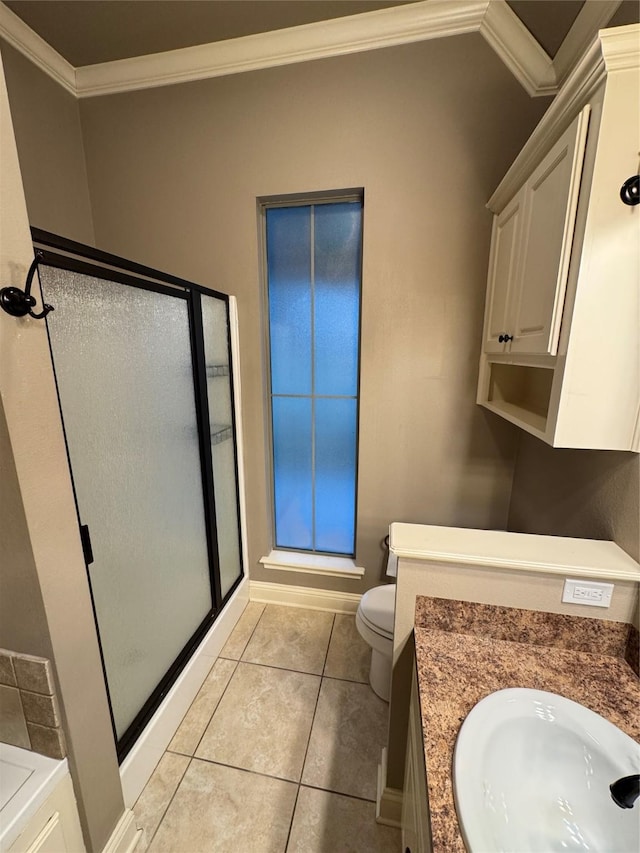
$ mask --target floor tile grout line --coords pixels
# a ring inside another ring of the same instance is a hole
[[[350,684],[356,684],[367,685],[369,684],[368,680],[362,680],[364,681],[349,678],[329,675],[325,675],[323,674],[322,678],[334,681],[338,681]]]
[[[322,689],[322,677],[321,675],[313,713],[311,720],[311,724],[303,758],[300,776],[300,783],[301,785],[308,754],[314,725],[319,701],[320,694]],[[327,651],[325,655],[325,663],[323,666],[323,671],[328,654],[328,650],[333,632],[333,628],[335,624],[335,613],[334,615]]]
[[[265,778],[283,782],[294,785],[299,786],[301,782],[292,779],[248,768],[214,759],[193,755],[192,760],[200,761],[205,763],[236,770],[251,774]]]
[[[262,611],[253,628],[248,638],[241,651],[239,656],[236,660],[240,663],[241,658],[250,642],[266,610],[266,604],[262,607]],[[235,630],[239,621],[246,610],[246,606],[245,609],[238,620],[234,626],[231,633]],[[224,645],[223,648],[217,658],[223,657]],[[230,634],[226,642],[228,642],[230,638],[231,634]],[[235,658],[224,658],[233,660]],[[248,604],[252,602],[249,601]]]
[[[375,805],[377,799],[369,799],[369,798],[347,793],[333,789],[320,787],[321,786],[301,782],[299,787],[304,787],[334,795],[346,797],[357,801]]]
[[[287,853],[291,837],[292,830],[299,796],[300,792],[301,785],[302,784],[298,783],[296,793],[296,795],[290,821],[286,840],[283,853]]]
[[[232,673],[217,701],[213,710],[195,747],[191,757],[194,757],[212,721],[213,717],[218,709],[223,698],[238,668],[239,661],[235,661],[235,665]],[[220,659],[221,658],[217,658],[216,661]]]
[[[362,680],[332,675],[325,675],[324,673],[312,672],[305,670],[297,669],[273,663],[267,663],[245,660],[238,660],[231,658],[222,658],[222,655],[220,659],[232,661],[238,663],[246,664],[274,669],[287,671],[298,674],[307,675],[354,684],[363,684],[365,685],[369,683],[367,679]]]
[[[306,671],[271,663],[263,663],[245,660],[241,660],[237,663],[247,665],[256,666],[290,672],[297,674],[306,675],[318,678],[323,678],[322,673]]]
[[[328,643],[326,652],[321,675],[324,676],[326,668],[327,662],[335,628],[336,622],[336,614],[334,614]]]
[[[148,841],[147,850],[151,847],[152,843],[160,828],[163,822],[168,810],[172,803],[192,761],[192,757],[183,756],[189,758],[186,765],[166,806],[162,812],[162,815],[154,831]],[[167,754],[166,750],[163,757]]]

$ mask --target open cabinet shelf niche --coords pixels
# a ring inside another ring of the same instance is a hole
[[[546,431],[554,374],[554,369],[507,364],[493,363],[490,366],[487,400],[488,407],[512,421],[529,428],[533,433],[543,437]]]

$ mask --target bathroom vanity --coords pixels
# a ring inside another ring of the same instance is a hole
[[[415,612],[415,658],[414,687],[411,701],[402,814],[403,850],[418,853],[466,853],[460,830],[453,795],[452,764],[454,745],[462,722],[479,700],[496,691],[511,687],[531,687],[563,695],[602,715],[635,740],[640,742],[640,683],[638,679],[638,631],[629,624],[423,596],[417,596]]]
[[[485,696],[504,688],[525,687],[556,693],[599,713],[636,741],[640,740],[640,683],[638,679],[638,591],[640,587],[640,565],[613,542],[497,531],[396,523],[390,526],[390,551],[398,558],[389,739],[381,764],[377,804],[379,821],[403,825],[403,851],[453,853],[466,851],[457,821],[452,782],[452,756],[457,733],[470,710]],[[584,600],[591,595],[602,596],[596,604]]]

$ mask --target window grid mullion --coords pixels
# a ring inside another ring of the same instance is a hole
[[[315,205],[310,205],[310,238],[311,316],[311,441],[312,469],[311,473],[312,479],[311,483],[312,497],[312,550],[316,552],[316,490],[315,486],[316,448],[315,423]]]
[[[277,393],[270,395],[274,398],[311,399],[312,395],[316,399],[350,399],[357,400],[359,395],[338,395],[324,394],[326,395],[318,394],[314,395],[310,394],[294,394]]]

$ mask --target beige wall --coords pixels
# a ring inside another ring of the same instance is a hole
[[[252,578],[359,592],[379,581],[382,559],[379,544],[392,520],[481,527],[505,527],[510,493],[515,433],[510,426],[474,405],[491,220],[483,205],[547,105],[528,96],[478,34],[140,92],[83,100],[80,106],[97,244],[105,249],[237,295],[240,324],[250,571]],[[256,563],[271,547],[267,499],[263,347],[256,197],[349,187],[365,187],[361,402],[357,561],[368,569],[363,582],[288,573],[283,578]]]
[[[95,242],[86,173],[78,104],[75,98],[9,45],[0,40],[0,44],[26,199],[30,225],[91,245]]]
[[[30,544],[27,525],[3,405],[0,397],[0,517],[3,521],[0,525],[0,647],[45,657],[51,659],[52,651],[45,611],[32,550]]]
[[[555,449],[524,433],[521,438],[515,467],[508,529],[519,532],[613,540],[636,560],[640,560],[640,458],[638,454],[612,451],[591,451]]]
[[[63,438],[45,324],[29,318],[18,319],[0,311],[0,503],[0,507],[10,514],[2,520],[11,527],[0,535],[1,644],[16,652],[46,655],[52,660],[56,675],[70,763],[85,838],[89,851],[101,851],[123,812],[124,807],[107,700]],[[26,206],[2,67],[0,63],[0,282],[22,288],[33,256]]]

